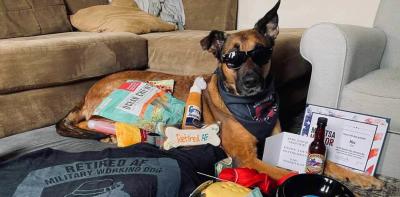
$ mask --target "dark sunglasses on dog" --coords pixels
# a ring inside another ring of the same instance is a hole
[[[248,51],[243,51],[235,50],[225,54],[222,57],[222,62],[227,64],[228,68],[233,69],[239,69],[241,66],[247,59],[250,56],[253,61],[253,62],[260,66],[266,64],[269,60],[272,53],[272,48],[262,46],[258,46],[253,49],[254,50]]]

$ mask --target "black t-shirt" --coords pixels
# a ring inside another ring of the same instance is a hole
[[[222,149],[208,145],[194,147],[190,149],[173,149],[169,151],[163,151],[154,146],[146,144],[138,144],[127,148],[112,148],[99,151],[76,153],[69,153],[48,148],[28,154],[17,159],[0,165],[0,196],[27,196],[31,197],[40,196],[87,197],[98,196],[129,197],[160,197],[187,196],[200,184],[207,178],[199,175],[195,172],[201,172],[212,175],[214,171],[214,163],[226,157]]]

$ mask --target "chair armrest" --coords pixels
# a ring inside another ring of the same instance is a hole
[[[307,101],[308,103],[337,108],[342,88],[345,85],[356,79],[361,77],[370,72],[379,68],[381,60],[386,43],[386,37],[384,32],[375,28],[370,28],[348,25],[343,25],[328,23],[322,23],[311,27],[304,33],[300,45],[300,51],[303,57],[312,64],[312,72]]]
[[[184,9],[186,21],[185,29],[194,30],[222,30],[220,31],[229,30],[235,30],[236,28],[238,7],[238,0],[183,0]]]

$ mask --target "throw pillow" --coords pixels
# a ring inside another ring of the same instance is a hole
[[[142,34],[152,32],[172,31],[176,29],[176,26],[162,21],[162,20],[154,16],[152,16],[141,10],[137,8],[133,7],[124,7],[108,5],[100,5],[98,6],[88,7],[77,12],[75,15],[71,16],[71,22],[74,27],[81,31],[94,32],[130,32],[138,34]]]

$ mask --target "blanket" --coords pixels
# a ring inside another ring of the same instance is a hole
[[[159,17],[164,21],[172,23],[177,24],[179,30],[183,30],[184,29],[185,21],[185,15],[182,0],[135,0],[140,9],[147,12],[148,13]]]
[[[199,176],[196,171],[211,175],[214,171],[214,163],[226,157],[222,149],[208,145],[195,147],[189,150],[173,149],[169,151],[163,151],[154,146],[146,144],[139,144],[126,148],[112,148],[99,151],[71,153],[50,149],[45,149],[28,154],[17,159],[0,165],[0,196],[56,196],[66,196],[70,197],[77,196],[129,196],[133,197],[154,196],[160,197],[179,196],[186,197],[200,184],[207,179],[203,176]]]

